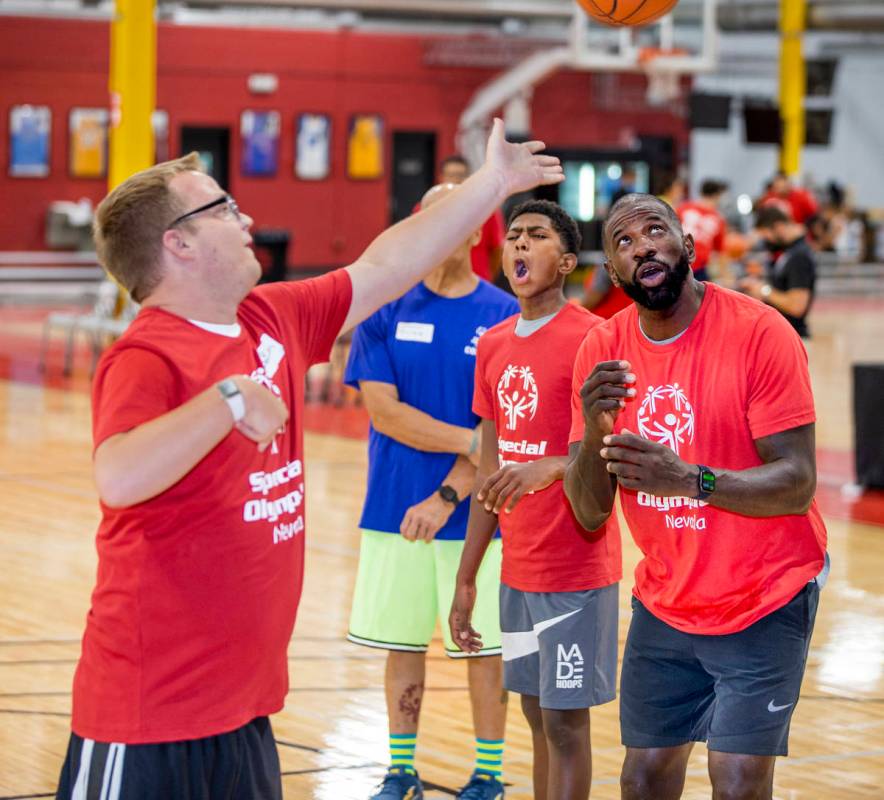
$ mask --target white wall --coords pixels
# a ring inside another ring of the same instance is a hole
[[[834,107],[834,117],[830,146],[806,146],[802,152],[801,173],[821,186],[833,179],[852,190],[855,203],[860,208],[884,208],[884,48],[880,37],[846,36],[842,34],[807,34],[804,57],[837,56],[839,63],[830,100],[807,99],[807,107]],[[693,192],[704,177],[718,177],[730,181],[732,195],[745,193],[755,197],[778,167],[778,147],[770,145],[748,145],[744,143],[744,129],[740,102],[733,103],[730,129],[726,131],[696,130],[691,137],[691,179]],[[717,74],[696,77],[695,90],[731,94],[738,98],[747,95],[777,100],[779,43],[777,36],[756,33],[722,36],[721,67]]]

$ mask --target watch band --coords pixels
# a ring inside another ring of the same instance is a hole
[[[235,423],[241,421],[245,416],[245,400],[239,388],[234,380],[228,378],[219,382],[216,386],[227,404],[232,414]]]
[[[716,477],[714,472],[706,466],[702,465],[697,465],[698,468],[697,483],[698,490],[697,499],[702,500],[708,499],[715,490],[716,482]]]

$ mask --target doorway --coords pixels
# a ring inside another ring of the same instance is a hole
[[[181,126],[181,155],[187,154],[192,151],[198,152],[203,163],[206,171],[225,190],[230,191],[229,178],[230,129],[226,127],[207,127]]]
[[[411,214],[415,206],[419,202],[423,195],[435,182],[436,146],[436,134],[432,132],[399,132],[393,131],[393,162],[390,213],[391,223],[395,223]]]

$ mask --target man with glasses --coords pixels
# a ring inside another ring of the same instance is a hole
[[[302,417],[305,372],[310,365],[327,359],[335,338],[408,289],[469,235],[477,218],[484,218],[511,193],[563,180],[557,159],[540,154],[542,143],[507,144],[498,120],[489,139],[486,164],[453,195],[381,234],[354,264],[312,280],[255,287],[262,271],[251,249],[250,220],[199,166],[196,154],[137,173],[114,190],[99,206],[94,230],[100,262],[143,308],[126,333],[101,359],[93,385],[94,472],[103,514],[97,536],[98,574],[73,687],[72,734],[57,797],[256,800],[281,797],[279,761],[267,715],[282,709],[288,688],[287,652],[302,584],[304,552],[304,485]]]

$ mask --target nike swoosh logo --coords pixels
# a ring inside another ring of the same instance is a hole
[[[767,706],[767,710],[772,713],[774,713],[788,708],[794,704],[790,703],[782,705],[775,705],[772,699]]]
[[[540,622],[534,625],[531,631],[502,632],[503,661],[510,661],[539,652],[539,634],[562,621],[580,612],[583,609],[576,609],[570,612],[566,612],[560,615]]]

